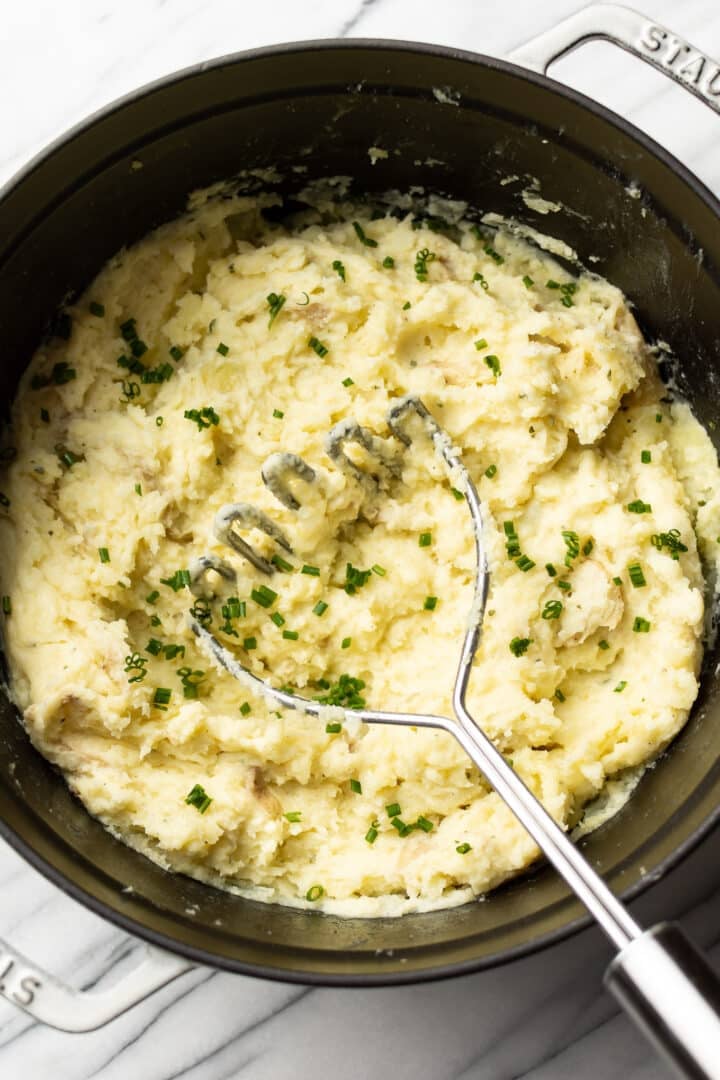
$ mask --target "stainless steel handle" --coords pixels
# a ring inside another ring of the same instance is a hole
[[[591,4],[512,52],[508,59],[530,69],[545,74],[552,63],[588,41],[601,39],[616,44],[644,61],[682,85],[716,112],[720,113],[720,64],[660,24],[627,7],[611,4]]]
[[[63,1031],[77,1033],[91,1031],[108,1023],[192,967],[191,962],[157,949],[148,947],[144,958],[137,967],[112,987],[103,991],[82,991],[67,986],[54,976],[37,966],[0,940],[0,995],[39,1021]]]
[[[720,982],[704,958],[676,924],[662,924],[647,931],[624,948],[611,963],[605,975],[605,984],[651,1042],[680,1076],[700,1080],[718,1080],[720,1073]]]

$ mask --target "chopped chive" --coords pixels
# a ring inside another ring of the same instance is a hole
[[[615,687],[613,692],[617,693],[621,693],[625,689],[627,685],[627,681],[622,680]]]
[[[270,616],[271,621],[277,626],[279,627],[284,625],[285,621],[284,617],[278,612],[273,612]]]
[[[526,653],[533,639],[514,637],[509,644],[509,648],[515,657],[520,657]]]
[[[140,483],[136,483],[134,486],[135,493],[140,496],[142,496],[142,488]]]
[[[640,457],[643,464],[651,463],[652,455],[650,450],[644,449],[641,453]]]
[[[555,290],[560,289],[560,284],[556,281],[551,279],[546,282],[546,287]]]
[[[325,893],[323,886],[319,885],[313,885],[308,890],[306,894],[306,899],[311,902],[314,902],[320,899]]]
[[[406,301],[404,305],[403,306],[402,310],[408,310],[412,307],[409,301]]]
[[[178,346],[172,345],[168,351],[170,356],[176,361],[178,361],[182,359],[185,350]]]
[[[286,301],[286,296],[282,294],[277,294],[272,291],[266,298],[270,315],[268,325],[270,328]]]
[[[196,784],[185,798],[185,803],[193,806],[202,814],[204,814],[212,802],[212,798],[207,795],[202,785]]]
[[[282,637],[287,640],[292,640],[294,641],[299,639],[299,632],[290,630],[283,630]]]
[[[350,647],[352,641],[351,637],[342,638],[341,647],[344,650]]]
[[[354,230],[358,238],[363,245],[369,247],[378,247],[377,241],[367,236],[362,227],[357,221],[353,221],[352,224]]]
[[[484,358],[485,364],[489,367],[493,374],[497,379],[501,374],[501,368],[499,358],[495,355],[489,355]]]
[[[206,406],[200,409],[192,409],[184,411],[184,418],[196,423],[198,431],[219,425],[220,419],[213,407]]]
[[[160,579],[160,583],[170,587],[175,593],[190,585],[190,575],[187,569],[176,570],[172,576],[166,579]]]
[[[552,563],[548,563],[545,567],[547,572],[550,577],[554,577],[557,575],[557,571]]]
[[[326,733],[331,734],[339,734],[342,730],[342,724],[339,722],[332,722],[326,724]]]
[[[471,844],[465,842],[457,845],[456,850],[457,853],[462,855],[466,854],[472,850]]]
[[[652,509],[651,505],[638,498],[627,505],[627,511],[638,514],[650,513]]]
[[[488,341],[484,338],[480,338],[474,342],[476,350],[481,351],[488,347]]]
[[[651,542],[656,549],[661,552],[665,546],[667,548],[671,557],[675,560],[679,560],[679,553],[688,551],[687,546],[681,542],[681,535],[679,529],[672,529],[667,532],[651,535]]]
[[[346,387],[348,387],[354,385],[354,380],[350,377],[349,376],[342,380],[342,385]]]
[[[641,565],[638,563],[633,563],[628,566],[628,574],[632,584],[635,588],[644,587],[646,584],[646,580]]]
[[[570,568],[574,559],[578,556],[580,551],[579,538],[577,533],[571,530],[562,530],[562,536],[566,546],[566,550],[565,563],[566,567]]]
[[[454,488],[450,488],[454,498],[458,501],[465,501],[465,496],[462,492],[457,489],[453,487]]]
[[[150,620],[152,626],[156,627],[161,625],[161,620],[157,615],[153,614]]]
[[[601,639],[598,644],[601,650],[606,651],[610,649],[610,643],[605,639]]]
[[[100,562],[104,564],[110,562],[110,556],[109,551],[107,547],[99,547],[98,551]]]
[[[559,619],[563,609],[562,601],[556,600],[550,600],[545,603],[542,613],[542,618],[545,620],[554,620]]]
[[[160,415],[155,418],[155,423],[157,427],[162,427],[164,422],[164,417]]]
[[[258,605],[266,609],[272,606],[278,595],[276,592],[265,585],[261,585],[251,591],[251,599],[255,601]]]
[[[433,830],[434,824],[429,819],[422,815],[420,815],[415,823],[415,827],[416,827],[427,833]]]
[[[146,602],[150,604],[155,604],[159,598],[160,594],[158,590],[154,590],[146,596]]]
[[[483,290],[487,291],[489,288],[489,284],[487,280],[481,272],[475,272],[472,279],[473,283],[478,282]]]
[[[650,629],[651,625],[649,621],[643,617],[637,616],[634,620],[632,630],[637,633],[648,633]]]
[[[423,606],[423,610],[429,611],[433,611],[436,607],[438,602],[438,597],[434,596],[426,596]]]
[[[394,268],[395,264],[395,259],[391,256],[386,256],[383,260],[382,265],[384,268],[389,269]]]
[[[251,711],[251,707],[249,702],[245,701],[240,707],[240,713],[244,716],[249,715]]]
[[[89,310],[91,314],[97,317],[103,317],[105,313],[105,309],[103,305],[92,300],[89,304]]]
[[[528,275],[524,275],[522,280],[524,284],[528,289],[532,288],[534,284],[534,280]]]
[[[246,637],[243,641],[243,647],[245,651],[249,651],[253,650],[257,648],[257,639],[253,636],[251,637]]]
[[[313,609],[313,614],[319,617],[323,615],[328,608],[328,604],[322,600],[317,602]]]
[[[618,576],[614,576],[612,580],[615,585],[619,587],[622,586],[622,578]]]
[[[391,824],[398,832],[401,837],[406,837],[412,832],[413,826],[402,821],[399,817],[391,818]]]
[[[521,571],[526,572],[535,567],[536,563],[526,555],[524,553],[515,559],[515,563]]]
[[[594,547],[594,542],[592,539],[588,539],[585,543],[582,548],[582,552],[585,557],[590,555]]]
[[[285,813],[284,816],[290,823],[297,823],[301,821],[302,815],[302,811],[291,811]]]
[[[554,697],[561,703],[565,701],[566,698],[563,692],[560,688],[557,688],[554,693]]]
[[[10,615],[12,611],[12,604],[11,599],[9,595],[2,595],[2,610],[5,615]]]
[[[485,471],[485,476],[490,479],[494,478],[497,473],[497,465],[491,464]]]
[[[430,532],[423,532],[419,534],[418,543],[419,547],[423,548],[431,546],[432,542],[432,536]]]
[[[349,782],[350,790],[357,794],[362,794],[362,786],[360,781],[356,779],[351,778]]]
[[[483,247],[484,252],[492,258],[498,265],[503,263],[505,261],[503,256],[498,253],[489,243]]]
[[[342,674],[335,685],[331,686],[327,680],[317,680],[317,685],[327,690],[327,694],[315,698],[320,704],[336,706],[353,709],[363,709],[366,703],[360,692],[365,688],[365,682],[361,679],[346,674]]]
[[[336,272],[343,282],[347,281],[346,280],[346,273],[345,268],[343,264],[340,260],[334,260],[332,264],[332,269],[336,271]]]
[[[278,569],[287,573],[293,572],[294,568],[290,563],[285,560],[278,554],[274,554],[270,561]]]
[[[324,344],[315,336],[311,336],[308,341],[308,345],[313,349],[320,358],[324,358],[329,352],[329,348]]]
[[[378,834],[378,829],[374,824],[370,826],[365,836],[365,839],[368,844],[373,844],[377,838]]]
[[[378,576],[382,577],[386,576],[387,570],[379,564],[374,564],[371,568],[372,572]]]
[[[662,422],[663,418],[662,414],[660,413],[656,413],[655,419],[657,423],[658,423]]]
[[[280,419],[284,418],[284,413],[283,411],[276,408],[272,412],[273,418]]]
[[[229,353],[229,346],[222,342],[220,342],[217,347],[216,351],[224,357],[227,357]]]
[[[319,567],[307,564],[304,564],[301,570],[301,574],[312,576],[320,576],[320,571]]]
[[[416,257],[414,265],[414,270],[418,281],[423,282],[427,281],[429,272],[428,268],[428,264],[436,259],[436,254],[427,248],[424,248],[416,253]]]
[[[401,806],[396,802],[391,804],[386,805],[385,809],[388,816],[390,818],[398,817],[401,813]]]
[[[166,709],[170,701],[172,692],[170,688],[156,688],[153,698],[153,705],[161,709]]]
[[[570,592],[572,588],[571,582],[565,580],[561,580],[556,583],[558,588],[562,589],[562,590]]]

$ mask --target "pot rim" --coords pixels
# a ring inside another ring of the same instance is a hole
[[[92,112],[46,144],[0,186],[0,204],[60,149],[105,119],[157,91],[213,70],[256,60],[302,53],[369,50],[406,52],[477,65],[521,78],[532,87],[549,88],[622,132],[677,175],[719,220],[720,200],[711,189],[669,151],[634,124],[597,101],[555,79],[512,62],[462,48],[400,39],[358,37],[313,39],[285,42],[228,53],[178,69],[133,89]],[[562,941],[595,924],[587,912],[562,926],[514,947],[468,960],[450,962],[420,970],[339,974],[289,969],[233,959],[184,942],[136,921],[87,891],[41,855],[6,822],[0,818],[0,836],[37,871],[73,899],[132,936],[203,966],[273,981],[306,985],[357,988],[403,985],[430,982],[494,968],[526,957]],[[651,871],[617,895],[625,902],[635,899],[685,859],[720,821],[720,804]]]

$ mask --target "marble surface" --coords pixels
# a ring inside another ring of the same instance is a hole
[[[0,1075],[28,1080],[126,1080],[222,1080],[236,1077],[269,1080],[339,1075],[348,1080],[391,1074],[394,1080],[560,1080],[581,1075],[585,1080],[653,1080],[667,1074],[602,989],[600,978],[611,953],[599,932],[592,930],[542,954],[489,973],[426,986],[366,991],[316,990],[266,983],[197,968],[101,1031],[77,1037],[37,1025],[0,999]],[[518,0],[501,8],[488,0],[451,0],[443,5],[424,0],[278,0],[266,5],[228,0],[101,0],[28,0],[4,5],[0,33],[0,183],[68,126],[132,88],[196,61],[238,49],[294,39],[346,35],[404,38],[456,45],[499,56],[581,6],[576,0]],[[137,961],[140,946],[59,892],[0,841],[0,936],[77,986],[104,985]],[[709,185],[720,192],[720,119],[666,80],[608,45],[594,44],[558,64],[552,73],[629,117],[686,162]],[[720,961],[720,835],[715,835],[634,907],[643,921],[676,915],[716,962]],[[720,59],[720,7],[716,0],[636,0],[647,13]]]

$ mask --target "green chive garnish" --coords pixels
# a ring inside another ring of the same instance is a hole
[[[474,342],[476,350],[481,351],[487,348],[488,344],[487,340],[484,338],[480,338]]]
[[[251,707],[249,702],[245,701],[240,707],[240,713],[244,716],[249,715],[251,711]]]
[[[395,264],[394,258],[391,256],[386,256],[383,260],[382,265],[384,268],[389,269],[394,268]]]
[[[249,651],[253,650],[257,648],[257,639],[253,636],[251,637],[246,637],[243,641],[243,647],[245,651]]]
[[[284,572],[289,573],[293,571],[294,567],[290,563],[285,560],[278,554],[274,554],[270,561],[276,568]]]
[[[373,844],[377,838],[378,834],[378,830],[375,824],[372,824],[365,835],[365,839],[368,844]]]
[[[324,358],[328,354],[329,350],[327,346],[322,343],[317,337],[311,336],[308,341],[308,345],[313,349],[320,358]]]
[[[652,509],[651,505],[639,499],[637,499],[627,505],[627,511],[638,514],[650,513]]]
[[[520,657],[526,653],[533,639],[514,637],[509,644],[509,648],[515,657]]]
[[[306,899],[311,902],[315,902],[323,896],[325,891],[322,885],[313,885],[308,890],[306,894]]]
[[[621,693],[625,689],[627,685],[627,681],[623,680],[618,683],[614,689],[614,693]]]
[[[204,814],[212,802],[212,798],[207,795],[202,785],[196,784],[185,798],[185,803],[193,806],[202,814]]]
[[[270,616],[271,621],[277,626],[279,627],[284,625],[285,621],[284,617],[278,612],[273,612]]]
[[[218,344],[216,351],[224,357],[227,357],[229,353],[229,346],[222,342]]]
[[[550,600],[545,603],[542,613],[542,618],[545,620],[555,620],[559,618],[563,608],[562,603],[558,600]]]
[[[299,632],[290,630],[283,630],[282,637],[287,640],[292,640],[294,641],[299,639]]]
[[[485,471],[485,476],[490,479],[494,478],[497,472],[497,465],[491,464]]]
[[[351,644],[352,640],[350,637],[342,638],[341,647],[343,650],[349,648]]]
[[[350,377],[349,376],[342,380],[342,385],[346,387],[348,387],[354,385],[354,380]]]
[[[358,238],[363,245],[369,247],[378,247],[377,241],[367,236],[362,227],[357,221],[352,221],[353,228]]]
[[[270,316],[269,319],[268,326],[271,327],[275,319],[286,302],[286,297],[282,294],[277,294],[273,292],[266,297]]]
[[[391,804],[386,805],[385,809],[389,818],[398,817],[401,813],[401,806],[396,802]]]
[[[431,546],[432,542],[432,536],[430,532],[423,532],[419,534],[418,545],[422,548]]]
[[[343,282],[347,281],[346,280],[346,273],[345,268],[343,264],[340,260],[334,260],[332,264],[332,269],[336,271],[336,272]]]
[[[284,412],[276,408],[272,412],[273,418],[280,419],[284,418]]]
[[[11,599],[9,595],[3,595],[1,603],[2,605],[2,610],[5,615],[10,615],[12,611],[12,604]]]
[[[313,613],[317,616],[322,616],[328,608],[328,604],[323,601],[318,601],[313,609]]]
[[[632,584],[635,588],[644,587],[646,584],[646,580],[641,565],[638,563],[633,563],[628,566],[628,574]]]
[[[89,310],[91,314],[97,317],[103,317],[105,313],[105,309],[103,305],[92,300],[89,304]]]
[[[386,576],[387,570],[379,564],[374,564],[371,568],[372,572],[378,576],[382,577]]]
[[[270,608],[279,595],[276,592],[265,585],[261,585],[251,591],[251,598],[260,606],[264,608]]]
[[[498,265],[504,263],[504,257],[494,249],[491,245],[488,244],[483,247],[484,252],[492,258]]]
[[[291,811],[285,813],[284,816],[290,823],[297,823],[301,821],[302,815],[302,811]]]
[[[153,698],[153,705],[163,710],[166,710],[171,698],[172,689],[166,688],[156,688]]]
[[[637,616],[634,620],[632,630],[637,633],[648,633],[650,629],[651,625],[649,621],[643,617]]]
[[[529,289],[533,287],[534,283],[533,279],[529,275],[525,275],[522,280],[525,286]]]
[[[601,650],[606,651],[610,649],[610,643],[605,639],[601,639],[598,644]]]
[[[326,733],[331,734],[339,734],[342,730],[342,724],[339,722],[333,722],[326,724]]]
[[[484,358],[484,362],[490,369],[496,378],[500,376],[501,370],[500,361],[496,355],[489,355]]]
[[[650,463],[652,459],[652,455],[650,450],[645,449],[641,451],[641,463],[645,464]]]
[[[110,555],[107,547],[99,547],[98,551],[100,562],[104,564],[110,562]]]
[[[146,596],[146,602],[150,604],[155,604],[159,598],[160,594],[157,590],[153,590],[151,593]]]
[[[312,576],[320,576],[320,571],[319,567],[307,564],[304,564],[301,570],[301,574]]]
[[[423,610],[429,611],[433,611],[436,607],[438,602],[438,597],[434,596],[426,596],[423,606]]]
[[[356,779],[351,778],[349,782],[350,790],[357,794],[362,794],[362,786],[360,781]]]
[[[552,563],[548,563],[545,567],[547,572],[550,577],[554,577],[557,575],[557,571]]]
[[[464,842],[456,847],[456,852],[462,855],[466,854],[472,850],[471,844]]]

